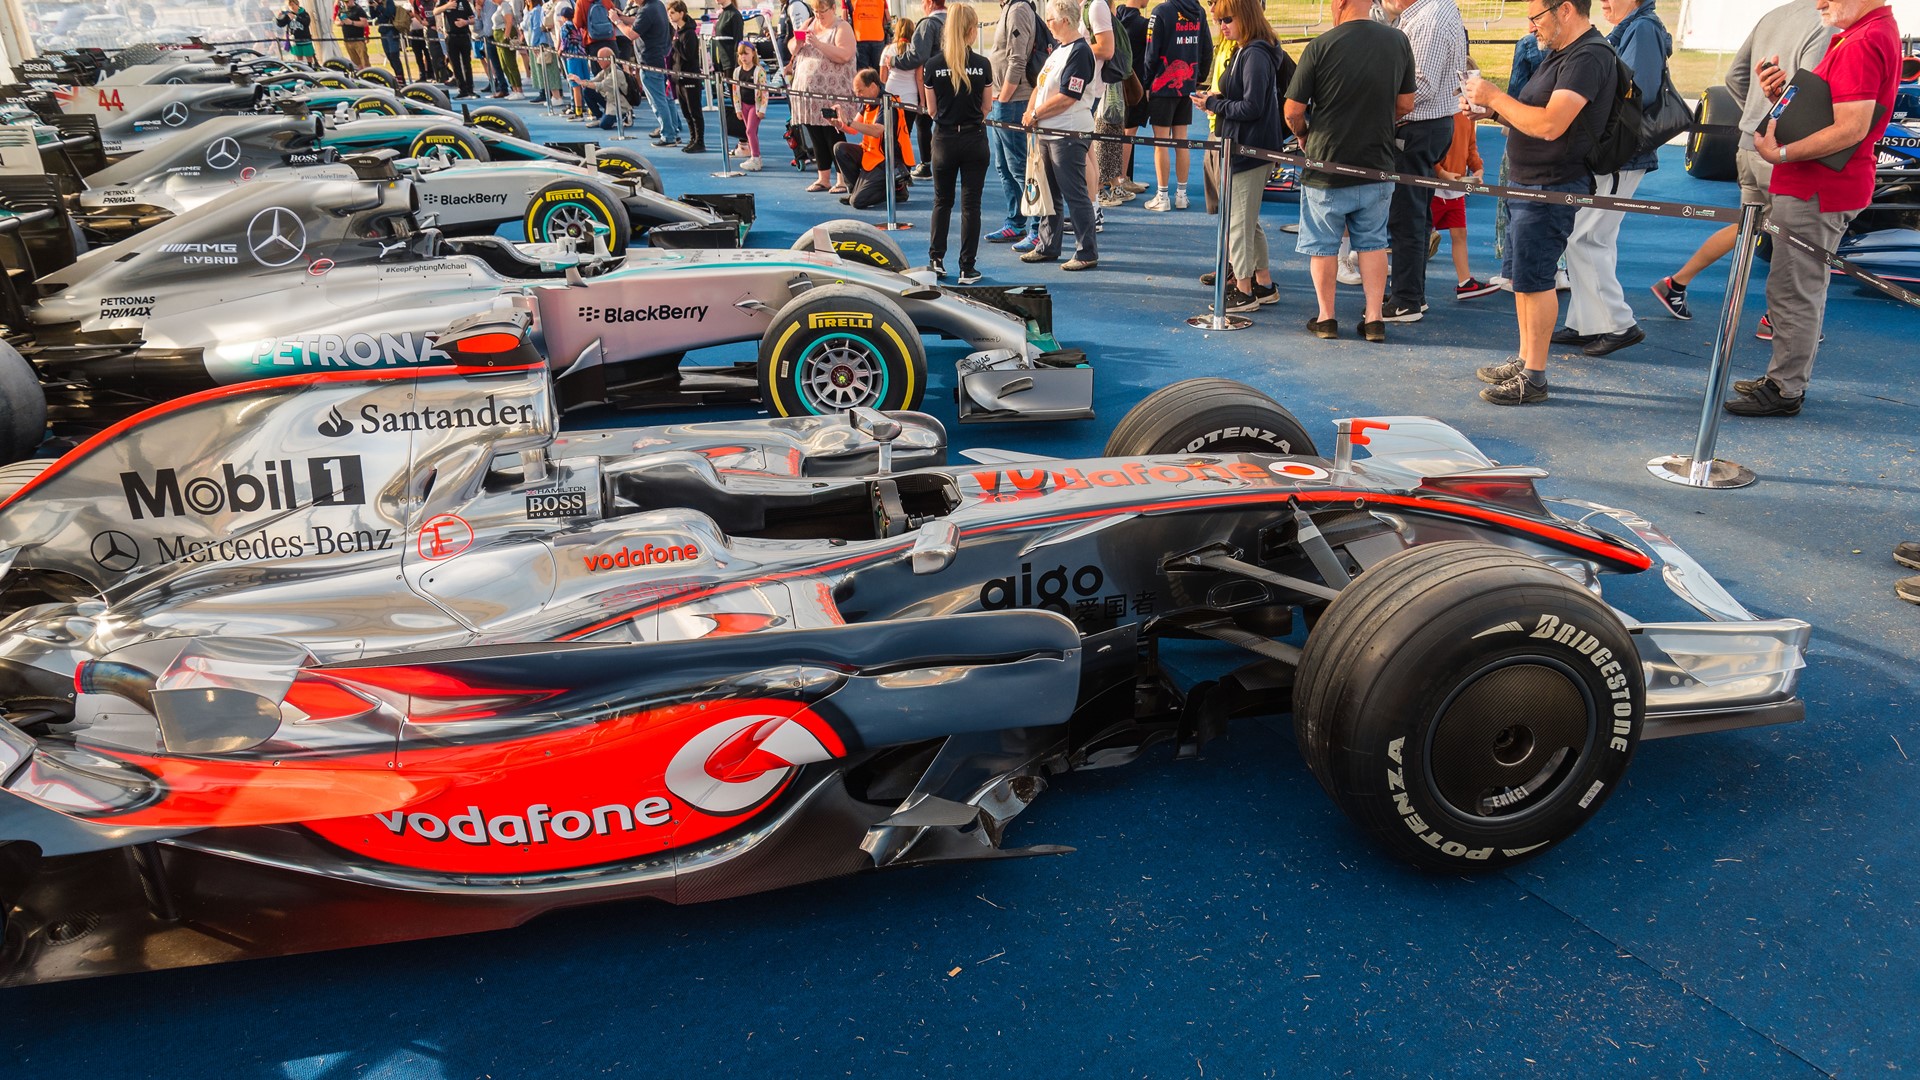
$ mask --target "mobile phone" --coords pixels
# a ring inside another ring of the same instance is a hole
[[[824,106],[819,110],[823,118],[829,120],[838,120],[838,115],[837,108],[833,106]]]
[[[1798,89],[1797,85],[1789,85],[1783,93],[1781,98],[1768,113],[1768,119],[1778,120],[1788,106]]]

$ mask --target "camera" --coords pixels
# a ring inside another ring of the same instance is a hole
[[[837,108],[833,106],[823,106],[820,110],[821,116],[827,120],[836,120],[839,118]]]

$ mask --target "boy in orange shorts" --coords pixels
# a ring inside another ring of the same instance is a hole
[[[1466,195],[1456,191],[1438,191],[1432,197],[1431,208],[1433,235],[1430,242],[1429,257],[1437,254],[1440,235],[1444,231],[1450,238],[1451,253],[1456,275],[1456,299],[1466,299],[1498,292],[1500,287],[1479,281],[1471,275],[1466,240]],[[1438,178],[1454,181],[1470,178],[1477,182],[1482,181],[1483,165],[1478,152],[1474,118],[1465,112],[1456,114],[1453,140],[1447,155],[1435,166]]]

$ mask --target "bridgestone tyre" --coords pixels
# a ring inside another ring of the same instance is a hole
[[[371,66],[357,70],[355,74],[362,81],[374,83],[387,88],[397,90],[401,84],[397,77],[387,68]]]
[[[584,240],[591,235],[593,224],[597,222],[608,229],[607,246],[609,253],[617,255],[625,252],[631,240],[631,225],[624,207],[601,188],[574,181],[560,181],[543,186],[529,202],[523,223],[528,242],[561,242],[576,238]],[[582,250],[592,251],[591,242],[583,245]]]
[[[813,288],[794,298],[777,314],[760,342],[758,373],[763,404],[776,416],[832,414],[863,406],[884,410],[919,409],[927,383],[924,349],[918,330],[892,299],[859,286],[837,285]]]
[[[416,159],[437,157],[453,160],[488,161],[489,156],[484,144],[478,137],[460,128],[449,125],[436,125],[422,130],[411,142],[407,156]]]
[[[834,219],[806,231],[792,246],[792,250],[821,250],[815,242],[816,234],[824,232],[830,242],[832,254],[847,262],[899,272],[908,268],[909,264],[902,250],[886,233],[865,222],[851,219]]]
[[[489,130],[519,139],[526,140],[530,138],[530,132],[524,119],[517,112],[497,106],[483,106],[472,110],[469,119],[470,126]]]
[[[12,346],[0,341],[0,458],[13,463],[30,455],[45,438],[48,418],[46,398],[33,368]]]
[[[451,109],[451,100],[443,88],[434,84],[417,82],[408,84],[400,89],[399,95],[403,98],[431,105],[441,109]]]
[[[1104,447],[1104,457],[1124,457],[1188,453],[1255,453],[1318,456],[1312,439],[1292,413],[1256,389],[1232,380],[1208,377],[1184,380],[1168,385],[1142,399],[1117,424]]]
[[[367,95],[351,102],[350,111],[356,115],[396,116],[403,114],[403,110],[388,99],[377,95]]]
[[[602,148],[596,151],[593,169],[614,178],[635,182],[639,187],[664,195],[664,184],[660,174],[650,160],[638,153],[621,148]]]
[[[1736,157],[1739,144],[1738,123],[1741,111],[1726,86],[1714,85],[1704,90],[1697,114],[1699,126],[1688,141],[1685,157],[1685,168],[1689,175],[1703,180],[1728,181],[1737,179]]]
[[[1530,557],[1477,541],[1453,541],[1418,546],[1391,556],[1364,572],[1331,603],[1309,636],[1294,687],[1294,724],[1303,757],[1338,806],[1391,853],[1424,869],[1453,872],[1493,870],[1532,856],[1575,833],[1618,787],[1640,737],[1645,705],[1642,673],[1632,639],[1607,606],[1568,577]]]

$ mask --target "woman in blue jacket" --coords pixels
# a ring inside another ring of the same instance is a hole
[[[1279,151],[1286,135],[1279,95],[1292,79],[1295,63],[1280,47],[1259,0],[1215,0],[1213,10],[1223,37],[1239,45],[1215,92],[1196,92],[1191,99],[1194,105],[1215,116],[1215,133],[1239,146]],[[1231,208],[1228,239],[1231,286],[1225,291],[1227,312],[1249,312],[1264,304],[1278,303],[1277,291],[1270,276],[1267,241],[1259,219],[1270,163],[1238,154],[1226,165],[1231,177],[1219,187]]]

